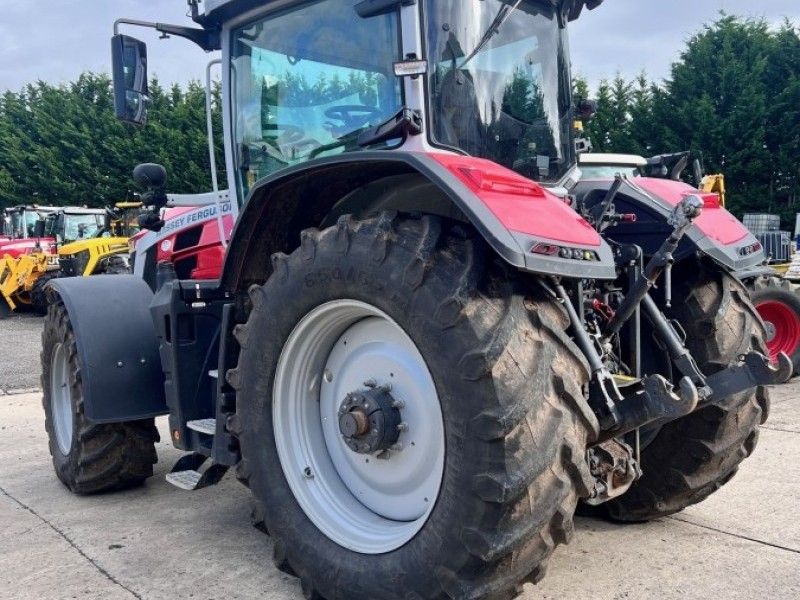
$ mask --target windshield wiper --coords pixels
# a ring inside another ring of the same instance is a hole
[[[498,14],[489,26],[476,47],[465,59],[460,68],[462,69],[482,50],[505,23],[511,15],[519,6],[523,0],[517,0],[513,6],[504,5],[498,12]]]

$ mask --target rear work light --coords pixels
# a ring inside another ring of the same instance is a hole
[[[571,260],[588,261],[593,262],[599,260],[599,256],[595,251],[587,249],[564,247],[550,243],[540,242],[534,245],[530,251],[534,254],[549,256],[557,256],[564,259]]]

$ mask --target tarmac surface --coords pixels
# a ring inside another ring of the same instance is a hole
[[[24,314],[14,314],[8,318],[0,321],[0,393],[18,393],[22,391],[31,391],[39,386],[39,355],[43,322],[42,317]]]
[[[302,599],[298,581],[273,568],[271,539],[249,525],[249,492],[229,474],[219,486],[188,493],[171,486],[163,478],[180,455],[169,443],[159,443],[156,475],[141,489],[93,497],[75,497],[54,476],[47,445],[39,392],[0,395],[0,600],[101,599],[160,600],[164,598],[231,599]],[[578,519],[573,543],[556,551],[545,580],[537,586],[526,586],[522,599],[605,599],[610,600],[722,598],[729,599],[800,598],[800,520],[797,509],[800,484],[800,381],[773,390],[773,410],[756,450],[731,483],[703,503],[676,515],[647,524],[622,526],[591,519]],[[0,328],[1,390],[37,385],[39,319],[20,317],[4,322]],[[164,440],[166,420],[158,420]]]

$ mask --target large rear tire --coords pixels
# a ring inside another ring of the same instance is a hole
[[[663,426],[654,437],[645,431],[642,439],[653,439],[642,451],[642,467],[644,474],[625,495],[605,505],[610,518],[622,521],[644,521],[669,515],[702,501],[734,477],[741,462],[753,452],[758,439],[758,428],[767,418],[769,403],[767,389],[762,387],[730,397],[724,406],[710,406]],[[764,351],[764,328],[742,284],[727,273],[716,270],[701,270],[699,274],[681,273],[674,298],[686,298],[682,303],[676,304],[670,316],[677,319],[687,333],[687,346],[703,372],[709,375],[728,367],[741,355],[753,350]]]
[[[753,304],[765,323],[767,330],[766,346],[773,361],[780,352],[786,353],[790,358],[794,366],[793,375],[800,375],[800,295],[793,291],[791,284],[787,281],[774,277],[757,278],[751,285],[751,299]]]
[[[358,223],[346,217],[325,231],[306,231],[295,253],[273,257],[274,270],[265,285],[252,287],[249,321],[234,332],[242,347],[238,367],[227,376],[237,390],[237,415],[230,421],[242,448],[239,476],[251,487],[256,499],[256,517],[273,536],[276,566],[300,577],[306,598],[368,600],[510,597],[522,582],[540,579],[554,547],[571,539],[576,502],[589,494],[593,482],[584,459],[587,441],[596,435],[598,424],[582,396],[589,369],[565,331],[569,323],[561,307],[538,291],[528,290],[483,257],[483,247],[463,231],[429,217],[401,220],[388,214]],[[326,388],[342,380],[341,392],[390,384],[407,427],[398,440],[400,447],[387,453],[356,453],[337,435],[313,442],[313,431],[326,432],[326,422],[336,420]],[[406,468],[423,482],[424,496],[394,474]],[[353,482],[352,469],[367,473],[343,494],[342,482]],[[401,492],[409,492],[406,503],[391,502]]]
[[[155,444],[160,438],[153,419],[122,423],[104,424],[91,424],[83,414],[82,376],[73,329],[66,308],[62,302],[55,300],[48,310],[42,335],[43,347],[41,351],[43,402],[50,451],[57,476],[72,491],[79,494],[90,494],[133,487],[141,484],[153,474],[153,466],[157,461]]]

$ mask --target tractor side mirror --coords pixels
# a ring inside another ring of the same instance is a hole
[[[33,237],[37,238],[41,238],[45,236],[45,221],[42,219],[40,219],[35,222],[34,228]]]
[[[129,36],[119,34],[112,36],[112,61],[114,100],[115,113],[118,119],[135,124],[142,125],[146,122],[147,106],[149,99],[147,64],[147,48],[145,43]]]

